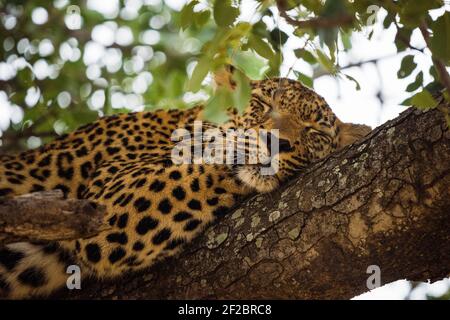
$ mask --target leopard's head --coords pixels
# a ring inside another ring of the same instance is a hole
[[[242,114],[235,114],[230,121],[232,126],[247,129],[253,129],[261,131],[258,147],[271,159],[271,164],[247,164],[237,165],[235,170],[238,177],[242,182],[260,192],[269,192],[277,188],[281,183],[313,162],[325,157],[334,151],[352,143],[369,133],[372,129],[368,126],[344,123],[339,120],[323,98],[315,92],[297,81],[285,78],[275,78],[257,81],[249,80],[252,90],[250,102]],[[235,86],[231,75],[225,76],[222,71],[221,76],[215,81],[220,85],[227,85],[231,90]],[[227,67],[228,74],[233,73],[233,68]]]

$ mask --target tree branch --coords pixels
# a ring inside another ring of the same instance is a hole
[[[51,241],[84,238],[95,235],[104,230],[103,219],[105,208],[87,200],[69,199],[63,199],[63,193],[59,190],[40,192],[9,198],[0,198],[0,245],[22,241]]]
[[[443,118],[443,113],[435,109],[425,113],[411,108],[397,118],[379,127],[363,140],[330,156],[312,167],[275,193],[254,196],[218,223],[207,229],[204,235],[186,247],[180,256],[166,260],[148,270],[106,283],[83,283],[82,290],[60,292],[58,298],[98,299],[103,298],[192,299],[205,298],[250,299],[255,298],[308,299],[349,298],[367,291],[367,268],[372,264],[380,267],[382,284],[405,278],[418,281],[437,280],[450,275],[450,132]]]
[[[410,44],[410,38],[406,37],[400,31],[401,29],[397,21],[394,18],[393,22],[397,30],[396,39],[397,39],[406,46],[410,49],[413,50],[423,53],[424,53],[425,49],[426,48],[418,48]]]
[[[338,71],[341,71],[356,67],[360,67],[366,64],[376,64],[381,61],[386,59],[390,59],[395,57],[399,55],[396,52],[395,54],[387,55],[367,60],[364,60],[347,64],[343,66],[338,66],[337,65]],[[329,76],[333,74],[323,68],[319,68],[321,69],[314,69],[314,71],[313,78],[316,79],[325,76]],[[315,71],[318,70],[317,72]]]
[[[322,17],[312,18],[308,20],[298,20],[294,19],[287,14],[287,5],[285,0],[277,0],[276,3],[281,16],[286,20],[286,22],[294,26],[302,28],[319,28],[323,29],[332,28],[351,25],[355,19],[350,15],[342,15],[334,17]]]

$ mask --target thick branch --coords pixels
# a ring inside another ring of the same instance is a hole
[[[73,239],[89,237],[97,234],[104,229],[102,223],[105,210],[104,206],[98,206],[94,203],[87,200],[69,199],[63,199],[63,193],[59,190],[40,192],[10,198],[0,198],[0,245],[3,244],[21,241],[48,241]]]
[[[410,108],[396,119],[387,123],[375,130],[364,140],[331,156],[312,167],[279,191],[271,194],[254,196],[220,222],[206,230],[205,234],[188,246],[179,257],[169,259],[144,272],[106,283],[83,284],[83,291],[62,292],[62,297],[81,298],[177,298],[186,299],[209,298],[303,298],[349,298],[367,291],[367,268],[372,264],[380,267],[382,284],[405,278],[418,281],[437,280],[450,275],[450,133],[441,111],[433,110],[424,113]]]

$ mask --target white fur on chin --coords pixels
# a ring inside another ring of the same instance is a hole
[[[267,193],[272,191],[279,186],[279,181],[276,176],[266,175],[260,175],[260,168],[256,166],[244,166],[237,169],[237,177],[245,184],[250,187],[255,189],[261,193]]]

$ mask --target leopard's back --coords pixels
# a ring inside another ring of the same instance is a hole
[[[26,243],[12,244],[0,249],[0,296],[20,297],[49,294],[64,285],[67,278],[66,269],[69,264],[79,264],[83,275],[91,275],[102,278],[120,275],[127,271],[145,268],[166,256],[175,254],[183,244],[194,238],[213,220],[225,214],[245,196],[253,192],[270,192],[314,161],[320,159],[367,134],[371,128],[340,122],[322,97],[300,83],[289,79],[269,79],[251,82],[252,94],[248,106],[242,114],[232,112],[230,121],[218,128],[222,130],[233,128],[266,130],[265,136],[279,143],[271,156],[270,168],[275,169],[271,175],[261,175],[261,165],[236,164],[174,163],[171,153],[176,142],[170,138],[175,129],[183,128],[192,134],[195,120],[201,119],[201,107],[185,110],[146,112],[110,116],[87,125],[36,150],[28,151],[16,156],[4,156],[0,158],[0,196],[23,194],[41,190],[62,189],[67,197],[91,199],[107,207],[104,223],[110,228],[92,238],[41,245]],[[258,146],[268,149],[268,141],[261,143],[256,139]],[[233,88],[232,82],[226,86]],[[206,123],[205,128],[212,126]]]
[[[64,285],[67,278],[66,270],[69,264],[79,264],[83,274],[102,278],[120,275],[125,271],[147,267],[162,257],[176,253],[179,247],[190,240],[216,217],[223,215],[245,190],[226,166],[208,166],[189,164],[175,165],[171,159],[171,151],[174,143],[171,139],[172,132],[179,128],[191,129],[201,109],[195,108],[187,111],[162,111],[117,115],[103,118],[36,150],[28,151],[13,157],[2,158],[0,177],[0,191],[3,196],[17,195],[31,192],[55,189],[61,189],[67,197],[92,199],[106,206],[105,224],[109,225],[110,229],[92,238],[41,245],[26,243],[11,244],[0,250],[0,289],[3,295],[17,298],[32,295],[45,295]]]

